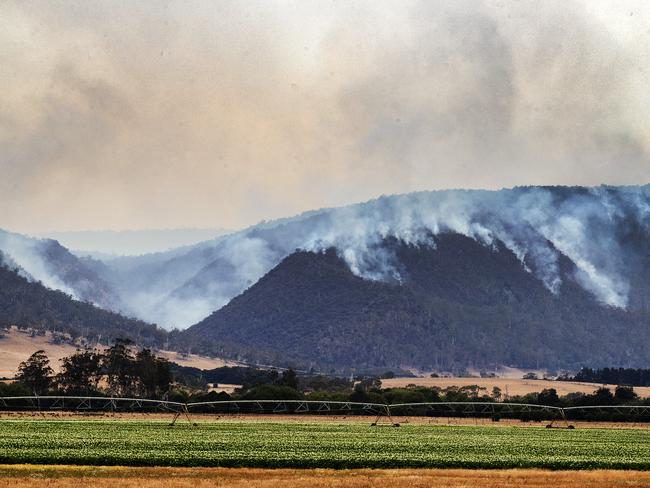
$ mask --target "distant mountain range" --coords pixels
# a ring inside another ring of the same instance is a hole
[[[0,232],[0,250],[20,268],[22,275],[102,307],[168,327],[190,328],[175,336],[177,346],[236,357],[330,368],[403,366],[451,368],[497,364],[564,367],[575,365],[650,365],[650,354],[644,346],[650,337],[650,186],[632,187],[528,187],[497,191],[437,191],[385,197],[348,207],[312,211],[293,218],[269,222],[197,244],[153,254],[98,260],[75,256],[54,241],[35,240]]]

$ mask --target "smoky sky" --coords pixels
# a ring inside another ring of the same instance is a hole
[[[650,5],[644,1],[517,1],[294,2],[184,1],[3,1],[0,11],[0,227],[28,233],[61,230],[187,227],[238,227],[311,209],[362,201],[383,194],[447,188],[489,188],[541,184],[637,184],[650,182]]]

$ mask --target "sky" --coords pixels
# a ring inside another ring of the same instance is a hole
[[[1,0],[0,13],[0,228],[29,233],[61,231],[179,228],[238,228],[307,210],[362,201],[384,194],[447,188],[494,188],[541,184],[642,184],[650,181],[650,2],[640,1],[324,1],[59,1]]]

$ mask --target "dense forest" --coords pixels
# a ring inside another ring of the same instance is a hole
[[[325,371],[356,368],[418,367],[423,369],[457,371],[469,366],[491,368],[499,365],[576,369],[584,365],[634,367],[649,364],[650,314],[640,309],[629,311],[602,305],[575,282],[575,264],[563,257],[559,263],[563,283],[559,294],[553,294],[530,272],[512,252],[499,243],[489,247],[456,233],[436,237],[435,247],[412,246],[395,240],[385,242],[399,259],[401,280],[392,282],[367,280],[354,275],[333,249],[324,253],[296,252],[230,303],[201,322],[177,335],[174,343],[178,348],[268,364],[291,365],[304,369],[315,367]]]
[[[650,386],[650,369],[618,368],[603,368],[599,369],[585,368],[581,368],[575,376],[566,375],[557,379],[566,381],[589,382],[595,383],[612,384],[635,386]]]

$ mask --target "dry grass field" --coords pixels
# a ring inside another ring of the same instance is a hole
[[[80,488],[90,486],[101,488],[125,487],[132,488],[152,488],[162,486],[169,488],[202,488],[213,487],[256,488],[288,487],[303,488],[336,488],[340,487],[363,488],[387,487],[396,488],[411,487],[468,488],[472,487],[503,488],[527,487],[532,488],[631,488],[650,487],[650,472],[597,470],[591,471],[502,470],[424,469],[331,470],[323,469],[281,469],[215,468],[144,468],[65,466],[0,465],[0,486],[9,486],[17,488],[38,487],[65,488]]]
[[[40,349],[44,350],[50,359],[52,364],[53,369],[58,370],[59,366],[59,359],[74,353],[76,348],[69,344],[50,344],[51,335],[30,337],[30,335],[19,331],[13,327],[4,337],[0,339],[0,377],[13,377],[21,361],[25,361],[31,354]]]
[[[405,387],[412,384],[418,386],[446,388],[454,386],[458,387],[476,385],[484,387],[487,394],[491,394],[493,387],[499,387],[504,395],[512,396],[538,392],[546,388],[555,388],[560,396],[576,392],[591,393],[598,388],[606,386],[614,390],[617,385],[605,385],[593,383],[566,382],[546,380],[527,380],[512,378],[443,378],[417,377],[403,378],[382,379],[382,388]],[[635,392],[642,397],[650,397],[650,387],[634,387]]]
[[[53,369],[58,372],[61,358],[74,354],[77,348],[71,344],[51,344],[52,336],[49,332],[44,336],[31,337],[29,333],[22,332],[13,326],[8,333],[0,341],[0,377],[13,377],[20,363],[25,360],[36,351],[40,349],[44,350],[50,361]],[[181,355],[175,352],[158,350],[155,354],[183,366],[189,366],[204,369],[211,369],[226,366],[234,366],[240,364],[233,361],[228,361],[217,358],[212,358],[195,355]]]

